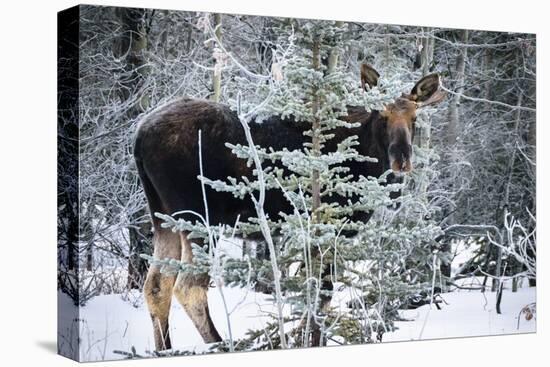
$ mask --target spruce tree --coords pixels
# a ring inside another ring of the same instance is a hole
[[[346,23],[294,19],[277,29],[280,43],[292,47],[292,53],[278,66],[282,72],[268,84],[260,85],[249,102],[239,98],[231,102],[241,118],[245,131],[250,123],[259,123],[270,116],[277,115],[304,128],[307,137],[302,149],[276,151],[268,147],[255,146],[250,138],[245,145],[228,145],[239,159],[245,159],[254,169],[253,178],[233,177],[223,181],[213,181],[201,176],[202,183],[216,190],[228,192],[243,200],[254,200],[259,215],[245,222],[231,223],[212,228],[204,218],[193,221],[157,214],[167,227],[190,233],[189,238],[201,238],[204,245],[193,245],[195,264],[185,264],[176,260],[148,259],[164,266],[166,271],[208,272],[212,278],[222,277],[224,285],[243,286],[260,278],[274,282],[274,302],[282,302],[288,308],[283,317],[281,312],[261,330],[251,330],[246,338],[238,343],[222,344],[216,348],[259,349],[326,345],[330,341],[347,344],[381,341],[383,333],[393,330],[393,322],[400,317],[396,311],[406,303],[409,296],[428,284],[431,272],[426,277],[425,268],[432,269],[434,240],[442,230],[431,220],[432,210],[426,197],[411,194],[415,188],[428,184],[433,175],[429,150],[416,150],[421,169],[411,177],[409,187],[389,180],[390,170],[379,177],[352,176],[346,164],[354,161],[363,162],[374,159],[358,153],[358,136],[338,137],[334,130],[358,127],[357,123],[344,120],[348,106],[362,106],[368,110],[381,109],[404,91],[404,85],[394,74],[380,80],[380,87],[363,91],[355,74],[338,65],[338,53],[351,41],[344,38]],[[246,236],[259,232],[270,245],[270,259],[220,259],[224,255],[216,255],[215,245],[225,237]],[[262,190],[281,190],[293,209],[275,218],[264,217],[261,206]],[[351,294],[351,299],[342,307],[333,307],[333,297]],[[404,194],[396,198],[391,193],[401,190]]]

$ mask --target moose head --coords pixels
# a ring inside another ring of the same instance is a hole
[[[422,78],[417,82],[409,93],[404,93],[392,103],[386,105],[380,113],[379,123],[380,127],[377,131],[379,139],[387,150],[388,163],[394,174],[399,176],[412,170],[412,146],[414,135],[417,110],[426,106],[436,104],[440,102],[445,98],[446,94],[440,87],[440,79],[439,74],[435,73],[426,76]],[[367,85],[372,88],[378,84],[379,73],[370,65],[363,63],[361,66],[361,84],[365,90]]]

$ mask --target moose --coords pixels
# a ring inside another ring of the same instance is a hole
[[[172,214],[184,210],[191,210],[204,215],[204,207],[201,184],[197,177],[200,173],[198,133],[202,132],[203,175],[213,180],[224,180],[228,177],[252,177],[252,168],[243,160],[237,158],[224,143],[246,144],[245,135],[237,114],[225,105],[210,101],[183,97],[157,108],[144,117],[137,128],[134,145],[134,156],[138,172],[148,203],[154,228],[153,245],[153,256],[160,259],[173,258],[189,263],[193,261],[192,247],[186,233],[176,232],[161,226],[161,221],[154,213]],[[420,79],[411,90],[380,111],[368,111],[361,107],[347,107],[346,121],[361,123],[357,128],[336,128],[335,137],[345,138],[352,135],[358,136],[360,154],[376,158],[378,162],[354,162],[349,164],[351,174],[376,177],[391,169],[396,179],[411,171],[412,146],[417,109],[440,102],[446,95],[441,91],[439,74],[431,74]],[[155,346],[158,351],[172,349],[169,331],[169,314],[173,294],[186,312],[206,344],[222,340],[210,316],[207,295],[210,280],[207,274],[198,275],[181,272],[176,275],[161,274],[159,266],[151,265],[144,284],[144,294],[153,325]],[[289,150],[301,149],[308,138],[303,133],[307,128],[289,118],[274,116],[259,124],[252,122],[250,128],[255,144],[277,150],[285,148]],[[243,220],[256,214],[251,200],[240,200],[229,194],[207,188],[210,223],[232,223],[239,214]],[[272,218],[291,209],[282,195],[268,190],[264,210]],[[379,74],[369,65],[364,62],[361,66],[361,83],[363,88],[377,86]],[[333,143],[328,142],[325,149],[334,149]]]

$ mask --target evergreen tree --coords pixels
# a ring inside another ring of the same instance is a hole
[[[204,246],[194,245],[195,265],[183,264],[175,260],[150,259],[176,271],[209,272],[214,279],[222,275],[225,284],[243,286],[250,280],[269,279],[274,285],[276,302],[283,302],[290,309],[284,316],[280,313],[264,332],[251,331],[248,339],[238,344],[243,348],[298,347],[324,345],[331,339],[345,344],[381,340],[383,333],[393,329],[393,321],[398,318],[397,309],[407,302],[408,297],[426,285],[431,278],[433,260],[434,240],[441,232],[431,218],[435,209],[430,207],[426,196],[410,195],[411,191],[427,185],[435,176],[429,150],[417,150],[420,169],[411,179],[410,188],[397,198],[391,193],[403,189],[405,185],[388,180],[390,171],[379,177],[353,177],[345,164],[355,161],[363,162],[373,158],[360,155],[355,147],[359,144],[356,135],[339,140],[335,130],[357,127],[357,123],[345,121],[347,106],[362,106],[368,109],[380,109],[403,91],[405,86],[394,76],[380,81],[381,87],[364,92],[359,87],[357,78],[337,64],[339,48],[346,45],[343,25],[333,22],[304,20],[292,22],[278,29],[279,43],[292,46],[292,55],[281,65],[283,77],[261,86],[256,94],[265,98],[259,105],[241,103],[239,98],[233,102],[246,131],[251,109],[257,122],[272,115],[278,115],[306,128],[307,141],[302,149],[275,151],[267,147],[254,146],[251,139],[248,145],[229,145],[236,156],[255,166],[254,179],[229,178],[225,181],[212,181],[203,176],[203,183],[219,191],[226,191],[243,200],[254,200],[258,211],[258,217],[232,227],[228,225],[213,229],[204,220],[195,222],[162,215],[166,226],[203,238]],[[226,259],[222,270],[217,264],[215,244],[224,237],[230,237],[236,233],[244,236],[261,232],[267,242],[273,241],[269,260],[254,259],[249,261]],[[281,190],[294,210],[277,218],[267,218],[260,205],[266,189]],[[340,289],[347,289],[354,298],[343,308],[332,307],[331,302]]]

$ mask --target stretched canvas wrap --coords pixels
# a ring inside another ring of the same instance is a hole
[[[58,13],[58,352],[77,361],[89,361],[343,345],[536,332],[536,155],[536,35],[530,34],[353,22],[79,5]]]

